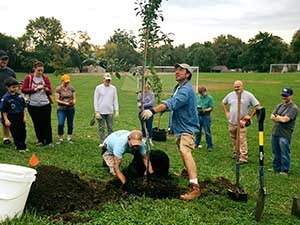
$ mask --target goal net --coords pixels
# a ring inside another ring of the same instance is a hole
[[[300,74],[300,62],[297,64],[270,64],[270,71],[268,72],[273,73],[288,73],[299,72]]]

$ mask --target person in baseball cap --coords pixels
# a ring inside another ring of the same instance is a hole
[[[96,118],[99,126],[98,132],[99,130],[99,138],[100,140],[99,147],[103,147],[103,142],[106,136],[112,134],[113,128],[113,122],[115,118],[119,117],[119,106],[117,92],[117,88],[113,85],[111,83],[112,77],[110,73],[105,73],[103,76],[103,83],[98,85],[95,89],[94,94],[94,100],[95,120]],[[107,129],[107,135],[105,133],[106,127]],[[103,93],[107,93],[105,94],[103,96]]]
[[[281,98],[282,102],[276,106],[271,115],[271,119],[274,123],[272,130],[271,144],[273,156],[273,160],[272,164],[274,173],[280,173],[281,175],[288,176],[290,172],[291,156],[291,144],[292,136],[296,123],[297,116],[298,112],[298,108],[296,104],[292,101],[293,95],[293,91],[290,87],[286,87],[281,90]]]
[[[190,75],[188,78],[188,80],[191,80],[192,76],[192,70],[190,66],[187,64],[183,63],[181,64],[177,64],[175,65],[175,69],[179,67],[183,69],[187,69],[186,70]]]
[[[132,130],[128,137],[128,140],[130,140],[130,144],[133,146],[141,146],[142,144],[142,132],[138,130]]]
[[[104,75],[104,79],[107,80],[112,80],[112,78],[110,74],[111,73],[105,73]]]
[[[195,147],[194,142],[194,135],[200,132],[200,125],[198,116],[196,95],[193,87],[190,81],[192,77],[192,68],[187,64],[184,63],[175,65],[175,78],[177,83],[173,90],[173,94],[170,98],[158,105],[149,109],[144,109],[141,113],[141,118],[144,120],[148,120],[156,113],[161,113],[167,111],[173,111],[171,119],[174,129],[174,133],[176,137],[176,144],[181,154],[180,155],[187,171],[189,179],[189,190],[184,194],[180,195],[180,199],[188,201],[199,198],[201,194],[200,186],[198,180],[196,161],[194,159],[192,153]]]
[[[8,58],[9,58],[7,54],[4,50],[0,50],[0,59],[3,60],[8,60]]]
[[[0,98],[1,100],[4,94],[5,94],[7,90],[4,83],[5,80],[10,77],[16,78],[16,75],[14,71],[9,67],[8,66],[9,59],[8,55],[4,50],[0,50]],[[9,127],[6,126],[3,119],[2,123],[3,123],[2,129],[3,133],[3,144],[8,145],[12,142],[10,141],[9,136]]]
[[[73,144],[73,138],[72,140],[73,132],[73,127],[75,112],[76,97],[76,93],[75,88],[70,84],[71,80],[70,75],[66,74],[65,74],[61,76],[61,78],[62,84],[56,87],[55,94],[55,98],[57,103],[57,107],[58,129],[58,141],[55,143],[59,145],[63,143],[64,129],[65,120],[67,119],[67,140],[69,144]]]
[[[293,94],[293,90],[291,88],[285,87],[287,88],[283,88],[282,91],[281,95],[284,97],[292,96]]]
[[[110,173],[118,177],[122,184],[126,184],[126,178],[121,170],[120,166],[123,160],[124,154],[129,153],[134,155],[137,154],[141,154],[145,168],[148,168],[148,172],[151,174],[154,172],[150,161],[149,160],[148,155],[145,144],[142,141],[142,132],[138,130],[134,130],[130,131],[126,130],[120,130],[112,133],[105,139],[102,148],[103,165],[109,168]],[[149,162],[149,165],[146,163]],[[144,173],[144,171],[141,172]]]
[[[69,75],[67,74],[65,74],[61,76],[61,80],[65,83],[70,83],[71,80]]]

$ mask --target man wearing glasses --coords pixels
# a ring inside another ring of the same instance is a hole
[[[16,74],[15,73],[12,69],[7,66],[8,64],[9,58],[7,54],[4,50],[0,50],[0,98],[1,100],[4,94],[5,94],[7,90],[4,84],[4,82],[8,77],[12,77],[16,78]],[[3,144],[9,145],[11,142],[9,139],[9,129],[2,121],[3,139]],[[1,114],[1,119],[2,117],[2,112]]]
[[[275,173],[279,173],[286,176],[289,174],[290,166],[290,147],[292,135],[295,125],[298,110],[296,104],[294,104],[292,100],[293,92],[292,88],[283,88],[281,93],[282,103],[277,106],[274,110],[271,115],[271,119],[274,123],[271,142],[272,146],[272,150],[274,158],[273,161],[273,169]]]

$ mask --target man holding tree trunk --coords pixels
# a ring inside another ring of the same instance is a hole
[[[194,134],[199,133],[199,122],[198,117],[196,95],[193,89],[193,87],[190,81],[192,77],[192,70],[188,64],[175,64],[176,73],[175,71],[176,80],[178,83],[174,88],[172,97],[153,108],[144,110],[141,114],[141,117],[146,120],[156,113],[168,111],[173,111],[172,117],[172,121],[176,138],[176,142],[189,177],[190,187],[188,192],[180,196],[180,200],[193,200],[201,196],[200,187],[198,183],[196,163],[192,155],[192,151],[195,147],[194,142]]]

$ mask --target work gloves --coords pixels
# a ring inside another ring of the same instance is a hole
[[[147,109],[143,111],[142,110],[141,117],[143,120],[147,120],[152,117],[155,113],[155,111],[151,108],[152,109]]]
[[[100,113],[98,112],[95,113],[95,118],[98,120],[102,119],[102,117]]]
[[[119,111],[115,111],[114,118],[118,118],[119,116]]]

